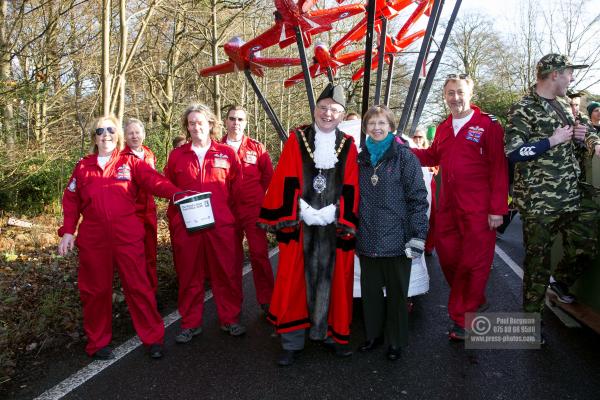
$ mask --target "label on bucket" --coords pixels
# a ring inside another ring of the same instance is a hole
[[[177,202],[184,221],[185,225],[188,230],[196,230],[206,228],[214,225],[214,219],[210,199],[210,195],[202,194],[188,197]]]

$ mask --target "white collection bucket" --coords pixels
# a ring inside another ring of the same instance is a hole
[[[190,191],[176,193],[173,197],[173,204],[178,206],[188,232],[193,232],[211,227],[215,225],[215,222],[210,199],[212,193],[208,192],[201,193]],[[175,196],[183,194],[188,194],[188,195],[175,201]]]

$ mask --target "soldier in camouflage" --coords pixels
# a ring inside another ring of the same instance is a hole
[[[514,192],[514,201],[522,216],[525,251],[523,287],[523,307],[526,312],[542,312],[544,305],[544,296],[551,272],[551,249],[558,232],[562,233],[564,256],[552,275],[557,280],[549,285],[562,302],[569,303],[575,300],[568,290],[579,276],[586,265],[590,265],[596,251],[596,211],[582,206],[584,184],[581,180],[581,169],[576,155],[583,149],[590,155],[600,156],[600,139],[587,123],[575,119],[565,98],[568,86],[573,80],[574,69],[587,68],[587,65],[574,65],[565,55],[547,54],[537,63],[537,83],[532,87],[530,92],[511,108],[505,136],[505,151],[509,159],[515,163]]]

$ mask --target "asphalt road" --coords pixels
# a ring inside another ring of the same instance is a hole
[[[447,314],[448,289],[435,256],[427,258],[431,280],[429,293],[415,298],[415,306],[410,318],[409,344],[399,361],[392,363],[385,358],[385,346],[368,354],[356,353],[348,359],[338,359],[315,343],[308,343],[302,355],[293,366],[284,368],[276,366],[276,359],[280,349],[278,339],[272,337],[272,328],[259,314],[250,273],[244,277],[245,296],[243,320],[249,331],[243,338],[231,337],[220,331],[213,300],[207,300],[204,318],[204,333],[185,345],[176,345],[174,337],[179,328],[178,322],[167,328],[165,358],[151,361],[141,346],[65,395],[65,399],[283,399],[511,399],[532,398],[598,399],[600,391],[600,341],[598,335],[586,328],[566,328],[552,313],[547,313],[545,330],[549,345],[539,350],[466,350],[463,343],[449,343],[446,333],[450,324]],[[497,255],[488,282],[487,296],[491,312],[520,311],[521,280]],[[79,353],[66,358],[42,374],[38,382],[13,398],[33,398],[55,385],[88,363],[90,359]],[[517,219],[497,245],[518,264],[522,264],[523,251],[520,234],[520,223]],[[360,304],[356,302],[351,345],[356,348],[364,339]]]

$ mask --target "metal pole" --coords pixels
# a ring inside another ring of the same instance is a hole
[[[367,24],[365,48],[365,70],[363,80],[362,107],[361,116],[365,114],[369,106],[369,95],[372,57],[373,39],[375,19],[375,12],[376,0],[368,0],[367,13]],[[364,143],[365,139],[365,133],[363,129],[361,132],[361,143]]]
[[[388,72],[386,86],[384,101],[385,106],[389,106],[389,103],[391,91],[393,76],[394,67],[395,63],[395,56],[394,54],[390,54],[390,63],[388,68]]]
[[[246,77],[253,89],[256,95],[267,115],[277,132],[282,142],[286,141],[288,137],[284,128],[267,99],[265,98],[252,75],[250,70],[246,69],[245,68],[244,73]]]
[[[334,84],[334,79],[333,72],[331,67],[327,67],[327,71],[326,69],[328,79],[330,83]]]
[[[397,133],[402,134],[407,125],[410,114],[416,95],[417,85],[419,81],[419,75],[429,47],[433,31],[434,31],[439,19],[437,18],[442,0],[434,0],[431,16],[429,19],[428,23],[419,54],[405,101],[399,124],[398,123]]]
[[[376,86],[374,98],[374,104],[380,104],[381,91],[381,87],[383,75],[383,71],[385,56],[385,41],[387,34],[387,19],[385,16],[381,16],[381,21],[382,21],[380,34],[379,41],[378,52],[379,50],[378,59],[378,66],[377,71]]]
[[[300,26],[295,27],[296,38],[298,49],[302,67],[307,95],[311,114],[311,118],[314,118],[315,101],[311,78],[308,63],[307,61],[305,48],[302,33]]]
[[[445,48],[461,5],[462,0],[457,0],[454,7],[452,14],[448,22],[444,36],[428,72],[424,85],[419,97],[413,118],[409,134],[415,131],[419,121],[427,99],[433,80],[434,79]]]
[[[432,13],[431,18],[434,18],[436,22],[434,24],[429,43],[425,53],[422,68],[425,69],[428,57],[429,57],[431,46],[434,41],[434,37],[444,3],[445,0],[441,0],[440,3],[437,14]],[[424,81],[428,74],[426,71],[424,79],[420,77],[412,100],[409,108],[407,112],[409,118],[413,111],[415,104],[417,93],[421,94],[419,90]],[[408,125],[408,118],[405,124]]]

